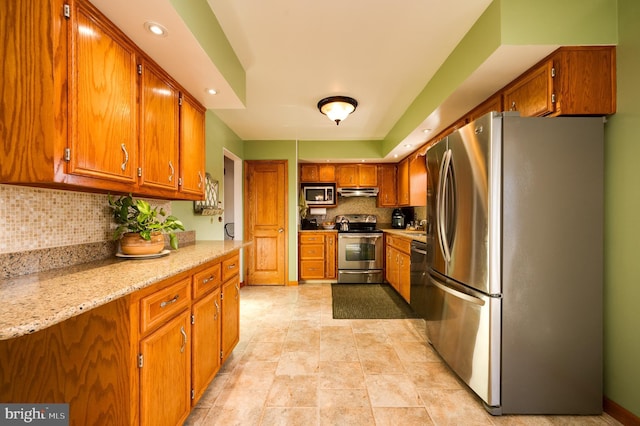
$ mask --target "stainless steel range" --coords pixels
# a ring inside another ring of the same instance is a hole
[[[384,273],[383,232],[377,228],[377,217],[373,215],[351,215],[336,216],[335,221],[338,227],[338,283],[384,283]]]

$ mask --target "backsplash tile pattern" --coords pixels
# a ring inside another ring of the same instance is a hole
[[[7,185],[0,185],[0,227],[3,231],[3,235],[0,239],[0,253],[12,253],[40,249],[109,241],[115,226],[112,222],[107,195]],[[172,213],[170,201],[148,200],[151,204],[161,206],[168,214]]]

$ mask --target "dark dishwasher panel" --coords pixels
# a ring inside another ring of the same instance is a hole
[[[423,318],[426,319],[427,293],[427,282],[428,278],[427,267],[427,244],[417,241],[412,241],[411,246],[410,281],[410,304],[414,311]]]

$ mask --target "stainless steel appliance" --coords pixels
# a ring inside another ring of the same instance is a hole
[[[338,233],[338,283],[384,283],[384,275],[383,270],[384,264],[383,241],[383,234],[381,230],[376,229],[378,218],[374,215],[351,215],[336,216],[335,222],[340,225]]]
[[[428,250],[433,250],[427,287],[427,334],[432,345],[447,363],[483,400],[488,411],[494,414],[597,414],[602,412],[603,170],[603,119],[592,117],[524,118],[508,113],[491,113],[469,124],[427,150],[427,216],[432,225],[427,235]]]
[[[423,318],[426,318],[427,299],[428,267],[428,257],[427,244],[420,241],[413,240],[411,243],[410,262],[410,304],[414,311]]]
[[[336,193],[335,184],[303,184],[302,189],[306,203],[310,206],[328,206],[336,204]]]

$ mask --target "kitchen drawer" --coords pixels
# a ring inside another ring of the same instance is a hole
[[[300,262],[300,275],[302,279],[324,279],[324,260],[304,260]]]
[[[219,286],[221,282],[221,266],[220,262],[215,264],[200,272],[193,275],[193,298],[197,299],[209,291]]]
[[[391,246],[397,248],[397,249],[406,253],[410,253],[411,247],[411,239],[400,237],[394,236],[387,234],[386,239],[387,246]]]
[[[236,254],[222,261],[222,281],[225,282],[232,277],[239,273],[239,256],[240,255]]]
[[[301,233],[299,237],[300,244],[324,244],[324,236],[323,234],[315,233]]]
[[[141,299],[140,303],[141,317],[141,332],[144,334],[159,325],[165,323],[168,319],[182,310],[189,307],[191,300],[190,277],[181,280],[169,286]]]
[[[325,249],[323,244],[306,244],[300,246],[300,258],[304,260],[311,259],[324,259],[324,253]]]

